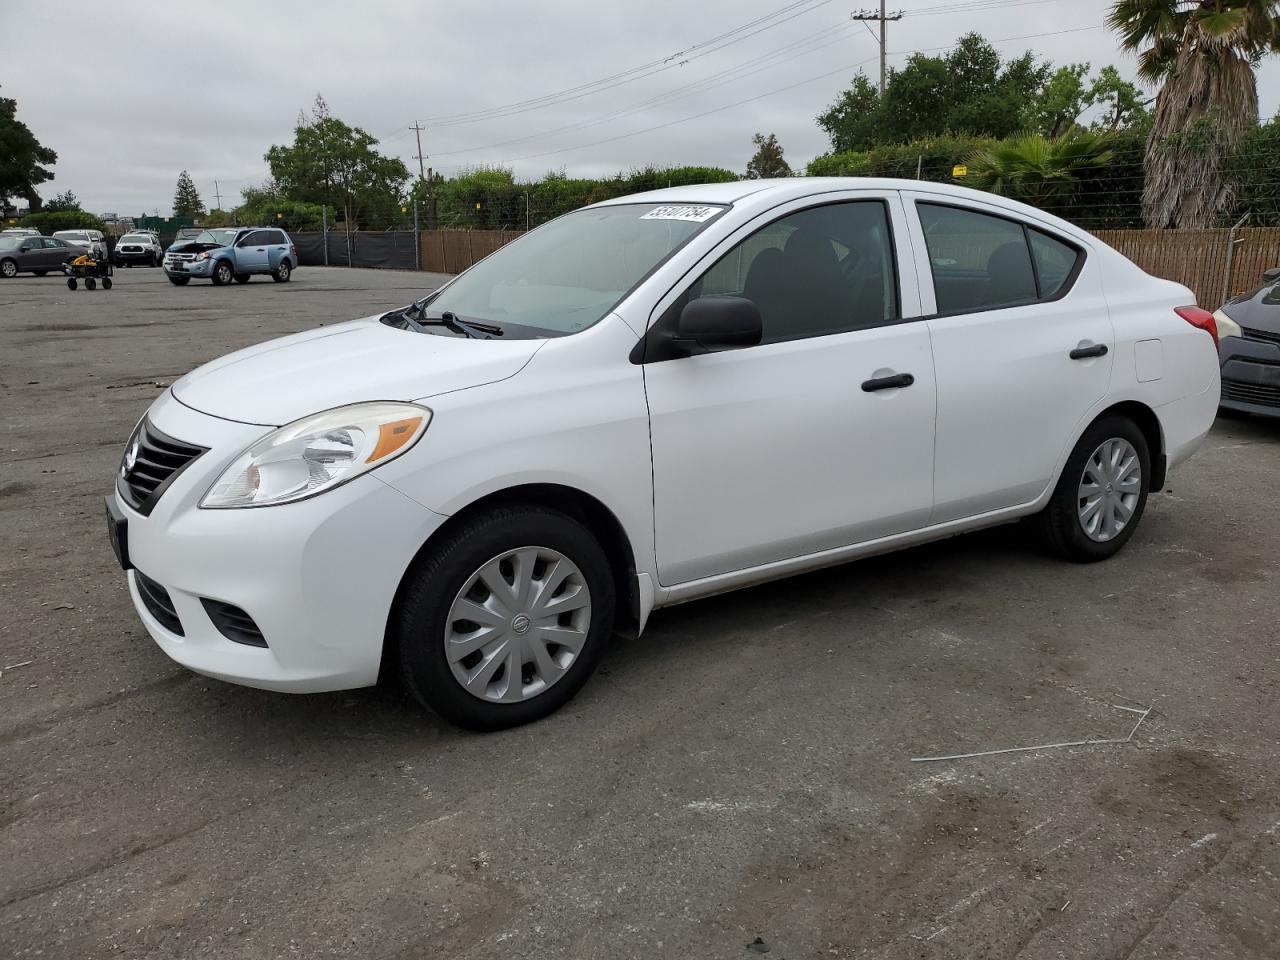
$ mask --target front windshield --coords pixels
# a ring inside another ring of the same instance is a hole
[[[437,316],[447,311],[467,321],[526,327],[546,336],[574,333],[597,323],[659,263],[690,240],[723,210],[724,206],[644,203],[592,207],[570,213],[534,230],[481,261],[425,302],[426,313]]]
[[[200,243],[216,244],[220,246],[224,246],[233,242],[237,233],[236,229],[216,229],[203,231],[195,238],[195,242]]]
[[[81,231],[60,231],[53,234],[54,238],[59,238],[71,240],[84,240],[88,239],[88,235]]]
[[[147,235],[139,234],[129,234],[122,237],[120,242],[125,243],[145,243],[150,242],[151,238]]]

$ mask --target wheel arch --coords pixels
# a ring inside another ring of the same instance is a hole
[[[615,631],[631,636],[638,634],[642,617],[640,592],[636,574],[637,568],[634,549],[624,527],[613,511],[597,498],[577,488],[557,483],[538,482],[511,486],[484,495],[455,511],[417,551],[403,573],[388,614],[383,646],[382,669],[384,673],[396,659],[387,652],[393,649],[392,628],[410,573],[424,554],[454,529],[479,514],[501,506],[543,506],[559,510],[579,520],[597,539],[608,557],[618,599],[615,614]]]
[[[1150,491],[1156,492],[1164,488],[1167,471],[1167,462],[1163,429],[1158,416],[1152,408],[1143,402],[1135,400],[1124,400],[1108,406],[1089,421],[1080,432],[1080,437],[1098,421],[1109,416],[1119,415],[1131,420],[1141,431],[1147,443],[1151,464],[1152,473]]]

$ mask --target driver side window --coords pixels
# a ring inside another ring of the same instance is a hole
[[[689,299],[705,296],[739,296],[753,301],[762,315],[764,344],[871,328],[900,318],[896,271],[887,207],[880,199],[829,204],[792,213],[764,226],[729,251],[690,288]]]

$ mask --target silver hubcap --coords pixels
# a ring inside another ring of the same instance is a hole
[[[579,568],[565,556],[550,548],[531,546],[514,549],[489,560],[470,576],[450,607],[444,639],[446,657],[455,678],[470,694],[488,701],[512,703],[527,700],[542,693],[563,677],[582,651],[591,623],[591,604],[588,586]]]
[[[1086,461],[1078,490],[1078,517],[1083,530],[1093,541],[1106,542],[1120,534],[1131,519],[1138,503],[1142,482],[1139,456],[1132,444],[1121,438],[1112,438],[1102,443]]]
[[[13,263],[6,261],[3,265],[3,274],[7,277],[15,276],[17,271],[16,267]]]

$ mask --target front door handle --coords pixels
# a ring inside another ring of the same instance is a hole
[[[1079,360],[1104,356],[1108,353],[1108,347],[1104,344],[1096,344],[1094,345],[1077,347],[1071,351],[1069,355],[1072,360]]]
[[[873,392],[883,390],[910,387],[914,382],[914,376],[908,373],[904,373],[864,381],[861,385],[861,389],[865,392]]]

